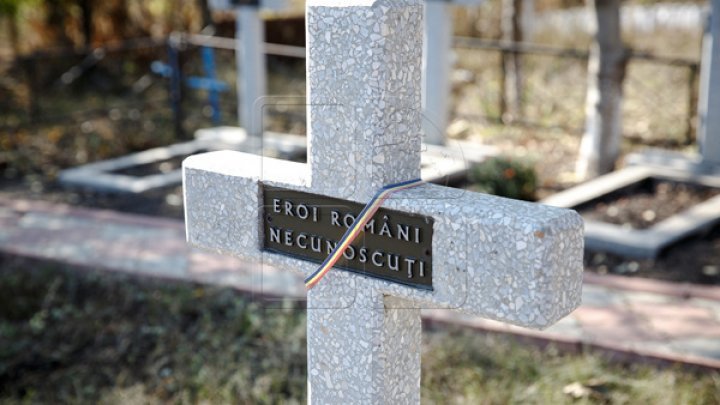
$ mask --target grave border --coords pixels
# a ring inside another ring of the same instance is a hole
[[[687,237],[708,229],[720,222],[720,196],[716,196],[686,210],[680,212],[646,229],[626,229],[621,226],[598,221],[585,220],[585,248],[592,251],[602,251],[638,259],[654,259],[667,247]],[[648,179],[663,179],[711,187],[720,188],[720,176],[702,175],[686,171],[646,165],[631,166],[587,182],[544,199],[540,203],[563,208],[573,208],[591,202],[617,190]]]
[[[210,149],[206,142],[191,141],[172,145],[165,147],[158,147],[112,159],[92,163],[64,170],[60,172],[58,180],[62,186],[83,188],[107,192],[132,193],[142,193],[154,189],[166,187],[179,183],[182,179],[182,173],[181,169],[174,170],[167,173],[156,174],[144,176],[134,176],[112,173],[125,169],[141,165],[154,163],[181,156],[189,155],[195,152]]]
[[[154,190],[182,184],[182,168],[165,173],[142,176],[134,176],[112,173],[140,165],[150,164],[177,157],[190,155],[202,151],[214,151],[226,149],[237,150],[260,151],[263,146],[271,149],[286,158],[296,157],[302,154],[299,148],[301,143],[304,149],[305,137],[298,140],[299,136],[274,133],[266,133],[263,140],[255,142],[245,134],[244,130],[239,128],[238,134],[230,138],[221,133],[209,132],[202,134],[195,140],[147,150],[64,170],[60,172],[58,179],[63,186],[89,189],[97,191],[138,194]]]
[[[176,185],[182,183],[182,170],[178,169],[167,173],[142,176],[131,176],[112,173],[139,165],[150,164],[180,156],[189,155],[202,150],[215,151],[226,149],[258,153],[262,149],[267,156],[288,159],[297,158],[306,153],[306,137],[298,135],[266,132],[261,140],[249,137],[243,127],[222,126],[199,129],[195,133],[195,140],[152,149],[60,171],[59,181],[63,186],[89,189],[97,191],[138,194]],[[436,183],[451,183],[464,179],[471,164],[481,162],[488,158],[500,154],[496,148],[464,141],[453,141],[458,148],[428,144],[423,144],[423,177],[426,181]]]

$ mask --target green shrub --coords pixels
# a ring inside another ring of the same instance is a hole
[[[472,189],[486,193],[509,198],[531,201],[535,201],[535,195],[538,181],[535,169],[527,163],[506,157],[492,158],[474,166],[470,169],[469,178]]]

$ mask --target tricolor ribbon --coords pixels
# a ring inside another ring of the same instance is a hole
[[[318,269],[305,279],[305,285],[308,290],[314,287],[332,268],[340,259],[345,251],[355,240],[363,230],[366,225],[383,204],[393,193],[423,184],[422,179],[417,179],[383,187],[368,203],[361,212],[353,224],[346,232],[335,248]]]

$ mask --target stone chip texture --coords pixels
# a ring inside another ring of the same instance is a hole
[[[335,269],[308,293],[308,402],[317,404],[420,403],[421,308],[454,308],[500,321],[537,328],[547,327],[580,305],[583,248],[582,221],[576,212],[426,184],[397,194],[384,205],[389,208],[433,217],[433,291],[420,290]],[[187,238],[195,246],[308,274],[316,268],[311,262],[262,251],[261,183],[364,203],[383,186],[420,177],[420,92],[423,8],[419,0],[354,0],[350,1],[310,0],[307,4],[308,44],[309,152],[308,165],[227,151],[192,156],[183,163]]]

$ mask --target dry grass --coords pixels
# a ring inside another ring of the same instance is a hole
[[[305,399],[305,313],[302,309],[269,310],[230,289],[112,275],[0,257],[0,402],[10,404],[37,403],[109,404],[204,403],[303,403]],[[520,345],[504,336],[485,336],[462,330],[427,332],[424,337],[422,396],[424,403],[483,404],[529,403],[600,403],[711,404],[720,402],[720,373],[697,374],[679,369],[659,370],[644,366],[611,364],[594,355],[565,355],[553,349],[542,350]]]

